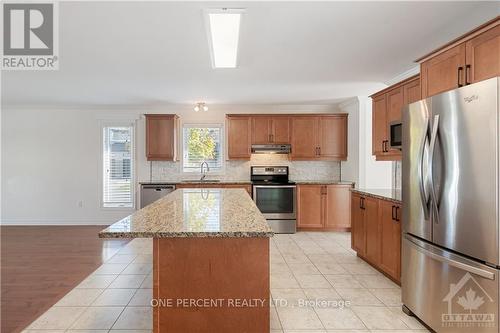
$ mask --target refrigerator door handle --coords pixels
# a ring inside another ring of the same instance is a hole
[[[429,210],[428,202],[425,190],[423,169],[424,157],[424,152],[426,145],[428,135],[426,130],[426,132],[422,139],[421,145],[419,151],[420,157],[420,161],[418,164],[419,186],[419,190],[422,204],[424,213],[424,219],[429,220],[430,211]],[[428,128],[429,124],[429,120],[427,118],[425,126],[427,130]]]
[[[466,271],[490,280],[495,280],[495,274],[491,272],[472,266],[466,263],[461,262],[457,260],[445,257],[441,255],[435,253],[416,244],[407,236],[405,238],[409,241],[408,243],[418,251],[435,260],[445,263],[449,265]]]
[[[439,115],[435,115],[431,135],[430,148],[429,159],[430,163],[429,164],[429,175],[430,186],[431,204],[434,214],[433,219],[437,224],[439,221],[438,209],[439,210],[437,203],[437,198],[435,190],[434,182],[433,177],[433,160],[435,148],[437,141],[439,122]]]

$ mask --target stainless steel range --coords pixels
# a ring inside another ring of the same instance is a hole
[[[289,181],[289,170],[287,166],[251,166],[251,175],[253,199],[260,211],[266,218],[269,224],[275,233],[296,233],[296,186],[294,182]]]

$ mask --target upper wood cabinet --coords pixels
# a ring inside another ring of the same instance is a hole
[[[299,114],[293,115],[226,115],[227,131],[228,159],[249,159],[251,155],[251,144],[291,144],[291,151],[290,158],[294,160],[347,160],[347,131],[348,125],[347,114]]]
[[[413,103],[417,101],[421,100],[421,94],[420,79],[418,78],[409,82],[403,86],[403,104],[405,105]]]
[[[424,98],[493,77],[500,75],[500,18],[497,18],[479,27],[467,34],[453,41],[430,54],[417,60],[421,66],[421,90],[422,98]]]
[[[349,230],[351,226],[350,217],[350,191],[351,185],[339,184],[333,184],[329,185],[297,185],[297,226],[299,230]]]
[[[461,44],[444,52],[437,56],[426,61],[421,64],[421,75],[422,97],[427,97],[460,87],[464,84],[465,56],[465,45]]]
[[[347,129],[348,125],[347,118],[347,114],[342,115],[328,116],[320,116],[318,126],[318,137],[319,159],[326,159],[347,160]]]
[[[175,161],[177,158],[178,134],[179,125],[178,122],[178,116],[170,114],[145,114],[146,122],[146,156],[148,161]]]
[[[348,128],[347,114],[334,114],[332,115],[310,116],[295,116],[291,117],[291,124],[292,148],[291,159],[296,160],[347,160],[347,126]]]
[[[290,127],[289,123],[290,121],[289,117],[285,116],[281,117],[281,116],[274,117],[264,116],[252,116],[252,144],[286,144],[290,143]]]
[[[388,131],[387,126],[388,124],[387,119],[386,94],[381,95],[373,98],[372,103],[372,154],[376,156],[383,156],[385,153],[385,149],[387,141],[387,133]]]
[[[290,117],[273,117],[271,120],[271,127],[272,143],[281,144],[286,144],[290,143]]]
[[[227,134],[227,143],[228,159],[250,159],[251,153],[251,118],[248,116],[226,116]]]
[[[500,25],[498,25],[467,41],[465,45],[466,55],[465,83],[468,84],[477,82],[497,76],[500,76]]]
[[[401,160],[401,151],[398,149],[390,149],[390,131],[389,127],[391,123],[401,121],[402,117],[402,109],[404,105],[420,100],[420,80],[418,75],[387,88],[382,91],[372,95],[372,154],[376,156],[376,160]]]
[[[291,141],[292,151],[291,155],[292,159],[299,159],[312,160],[316,159],[318,155],[317,146],[317,134],[318,121],[317,117],[303,116],[294,116],[291,121],[292,143]]]

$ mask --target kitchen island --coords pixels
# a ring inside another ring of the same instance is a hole
[[[151,304],[154,308],[153,315],[153,328],[155,333],[166,332],[269,332],[270,326],[269,301],[270,276],[269,267],[269,238],[274,235],[266,221],[245,190],[241,189],[178,189],[161,199],[114,224],[99,233],[100,238],[153,238],[153,298]]]

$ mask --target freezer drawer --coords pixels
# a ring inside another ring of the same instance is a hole
[[[490,267],[446,251],[405,234],[403,238],[402,289],[402,300],[404,305],[436,332],[472,332],[476,333],[489,332],[498,332],[498,315],[499,271]]]

